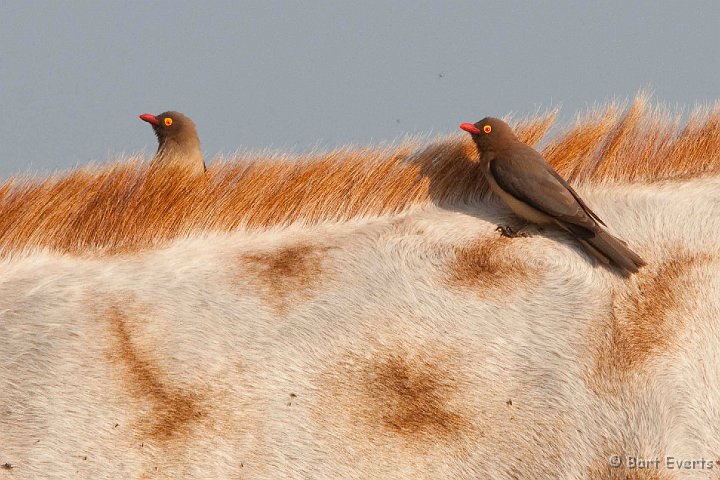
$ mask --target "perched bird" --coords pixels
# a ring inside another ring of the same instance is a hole
[[[515,213],[527,221],[538,224],[554,224],[573,235],[588,252],[604,264],[612,263],[624,271],[634,273],[647,262],[626,246],[625,242],[613,236],[604,229],[605,224],[587,205],[574,190],[550,165],[537,151],[520,141],[507,123],[495,118],[487,117],[474,124],[462,123],[459,128],[470,133],[479,151],[481,167],[491,189]],[[505,234],[513,235],[512,230],[501,228]]]
[[[138,117],[151,124],[159,143],[158,149],[151,165],[156,166],[170,166],[188,169],[192,173],[198,174],[207,171],[200,148],[200,143],[194,122],[181,113],[173,111],[167,111],[156,116],[151,114],[143,114]]]

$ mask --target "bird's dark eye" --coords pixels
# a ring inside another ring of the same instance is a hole
[[[488,134],[492,131],[492,127],[490,125],[486,125],[483,127],[483,131],[487,134]]]
[[[164,125],[168,127],[172,125],[173,123],[173,122],[172,118],[168,117],[167,117],[165,118],[164,119]]]

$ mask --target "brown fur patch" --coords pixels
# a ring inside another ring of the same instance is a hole
[[[458,357],[442,348],[435,349],[421,348],[422,353],[415,355],[400,347],[373,352],[370,358],[352,353],[344,356],[320,377],[320,387],[325,400],[321,408],[313,413],[317,421],[332,430],[341,429],[340,438],[354,439],[365,445],[369,440],[384,443],[383,437],[405,449],[409,448],[425,451],[434,444],[453,444],[474,431],[472,416],[464,411],[461,397],[462,389],[459,379],[453,376]]]
[[[614,293],[612,317],[594,337],[603,339],[597,347],[595,366],[590,382],[595,385],[600,382],[621,380],[629,373],[640,368],[652,357],[666,353],[673,347],[676,333],[683,330],[685,320],[682,310],[684,305],[692,305],[695,300],[698,286],[688,278],[692,271],[701,264],[712,259],[710,255],[692,253],[682,249],[676,249],[665,261],[651,262],[637,274],[627,279],[621,290]]]
[[[297,158],[238,156],[233,163],[214,163],[202,177],[177,170],[148,169],[147,164],[121,163],[101,168],[89,168],[46,180],[11,180],[0,187],[0,255],[40,247],[77,255],[117,254],[154,248],[195,232],[227,232],[241,227],[262,228],[301,220],[308,223],[398,212],[418,203],[433,202],[442,205],[479,203],[488,189],[475,163],[478,155],[468,135],[462,134],[439,140],[424,147],[415,142],[384,148],[344,148],[328,153]],[[542,153],[560,174],[574,181],[652,181],[720,174],[720,105],[696,110],[685,126],[679,128],[679,116],[649,105],[646,96],[640,95],[628,109],[615,103],[591,113],[551,141]],[[546,115],[514,123],[519,139],[535,145],[553,125],[555,111]]]
[[[150,439],[163,443],[188,433],[195,422],[205,417],[207,413],[198,393],[186,391],[174,386],[169,385],[158,365],[153,362],[150,354],[141,350],[134,344],[132,336],[132,325],[126,313],[118,305],[111,305],[105,313],[115,343],[109,357],[120,366],[125,383],[134,397],[149,404],[150,410],[141,420],[143,435],[147,435]]]
[[[471,289],[478,295],[483,297],[487,294],[510,293],[538,276],[539,272],[537,268],[524,263],[517,255],[518,244],[528,240],[521,238],[507,238],[499,236],[495,237],[483,237],[471,243],[456,250],[456,257],[449,267],[447,280],[451,285]]]
[[[450,408],[446,401],[447,395],[452,394],[452,388],[444,383],[437,362],[411,362],[406,358],[391,355],[377,364],[373,365],[366,371],[365,388],[370,397],[379,403],[380,410],[376,419],[385,429],[399,436],[430,435],[437,437],[448,438],[456,436],[466,422],[459,413]]]
[[[243,264],[242,275],[244,281],[248,280],[247,271],[253,276],[265,290],[265,300],[280,313],[286,312],[292,302],[306,298],[310,292],[320,281],[323,273],[322,264],[323,256],[330,248],[316,245],[303,244],[285,247],[266,253],[247,254],[240,256]]]

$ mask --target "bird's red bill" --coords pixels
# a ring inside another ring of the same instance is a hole
[[[479,134],[480,130],[474,125],[470,123],[464,123],[460,124],[459,128],[472,134]]]
[[[139,115],[139,118],[147,122],[157,126],[159,125],[159,121],[158,120],[154,115],[150,114],[141,114],[143,115]]]

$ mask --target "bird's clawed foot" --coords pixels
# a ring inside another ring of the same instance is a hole
[[[528,237],[530,236],[527,232],[523,231],[524,227],[517,230],[513,230],[509,225],[499,225],[495,230],[501,233],[502,236],[509,238],[524,237]]]

